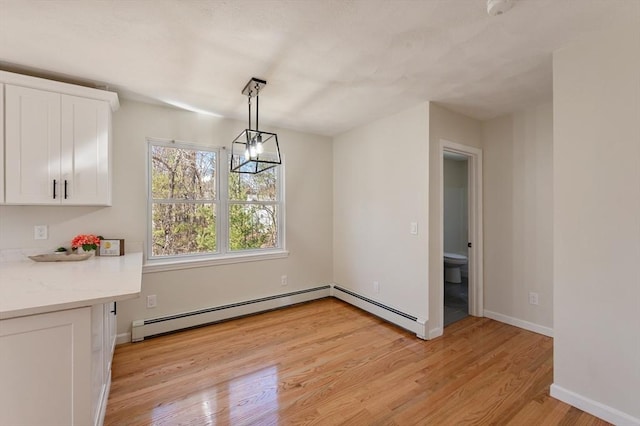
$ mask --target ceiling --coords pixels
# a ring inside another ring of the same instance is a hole
[[[551,98],[552,82],[551,53],[564,45],[625,20],[640,21],[640,0],[514,0],[512,10],[493,18],[486,13],[486,0],[250,0],[62,1],[0,0],[0,68],[43,73],[51,77],[111,88],[123,97],[179,105],[242,120],[247,118],[247,99],[240,92],[251,76],[269,81],[260,98],[260,122],[323,135],[333,135],[424,101],[435,101],[455,111],[483,121]]]

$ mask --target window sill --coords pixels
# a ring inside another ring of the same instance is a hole
[[[270,260],[284,258],[288,257],[289,252],[285,250],[278,250],[265,253],[233,254],[213,258],[197,259],[148,260],[143,267],[143,273],[151,273],[187,269],[248,262]]]

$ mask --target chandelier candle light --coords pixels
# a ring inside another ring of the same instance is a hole
[[[280,154],[277,134],[259,130],[259,92],[266,85],[266,81],[252,77],[241,92],[248,97],[249,115],[248,126],[232,143],[230,168],[231,172],[239,173],[256,174],[274,167],[282,163]],[[252,128],[252,97],[256,97],[255,118],[255,129]]]

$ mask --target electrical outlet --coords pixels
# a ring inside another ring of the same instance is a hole
[[[47,225],[38,225],[34,226],[34,239],[37,240],[44,240],[48,239],[48,229]]]
[[[147,308],[155,308],[157,305],[157,297],[154,293],[154,295],[148,295],[147,298]]]
[[[379,293],[380,291],[380,285],[378,281],[373,281],[373,288],[375,293]]]
[[[529,292],[529,304],[534,305],[538,305],[539,303],[539,297],[538,293],[534,292]]]
[[[288,284],[288,279],[287,275],[282,275],[281,278],[281,286],[287,286]]]

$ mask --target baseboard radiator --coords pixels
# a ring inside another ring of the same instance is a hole
[[[334,285],[326,285],[313,288],[225,305],[206,308],[193,311],[132,322],[131,342],[136,342],[152,337],[169,333],[180,330],[207,325],[222,321],[271,310],[309,301],[332,296],[412,332],[416,334],[418,338],[426,339],[426,321],[374,300],[347,289]]]
[[[224,305],[150,319],[134,321],[132,325],[131,342],[141,341],[146,338],[181,330],[201,326],[248,315],[271,310],[308,301],[329,297],[331,286],[327,285],[309,289]]]
[[[405,329],[415,333],[420,339],[427,339],[426,326],[426,320],[421,319],[379,302],[356,293],[350,290],[334,285],[331,290],[331,295],[350,304],[381,318]]]

